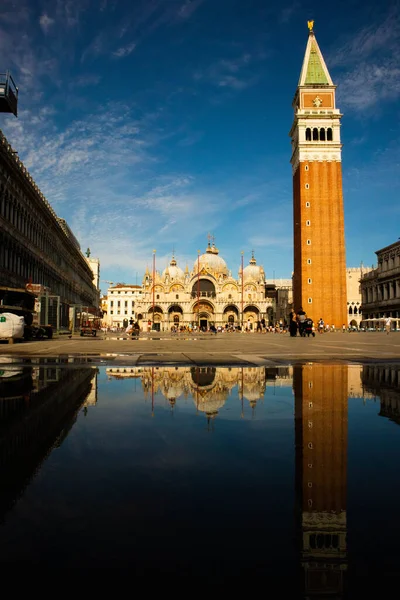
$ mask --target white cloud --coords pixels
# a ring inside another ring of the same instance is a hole
[[[327,63],[330,69],[336,67],[338,74],[335,79],[338,86],[338,103],[358,111],[370,110],[383,101],[397,100],[400,96],[400,69],[398,59],[400,51],[400,18],[398,9],[391,9],[384,21],[377,26],[373,25],[360,29],[357,34],[343,40],[340,46],[327,57]]]
[[[136,44],[137,43],[133,42],[125,46],[119,48],[115,51],[112,53],[114,57],[119,58],[123,58],[131,54],[136,47]]]
[[[196,71],[193,76],[194,80],[200,82],[213,85],[217,87],[239,91],[255,84],[258,80],[258,76],[250,75],[247,69],[250,65],[253,59],[251,53],[245,53],[233,59],[222,59],[212,64],[205,69]]]
[[[338,104],[352,108],[358,111],[372,108],[381,101],[388,100],[394,100],[400,97],[400,68],[397,60],[391,60],[382,65],[362,63],[358,68],[347,73],[339,79],[338,94]]]
[[[186,2],[179,7],[177,13],[178,17],[179,17],[183,19],[187,19],[191,17],[193,13],[197,10],[204,0],[186,0]]]
[[[44,32],[45,33],[49,33],[48,32],[54,23],[55,21],[54,19],[49,17],[46,13],[45,13],[40,16],[39,22],[41,27]]]

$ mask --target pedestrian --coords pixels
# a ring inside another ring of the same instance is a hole
[[[294,311],[292,310],[289,315],[289,332],[291,337],[296,337],[297,335],[298,323],[297,325],[296,315]]]
[[[300,308],[297,312],[297,318],[299,333],[301,337],[305,337],[305,321],[307,316],[305,311],[304,311],[302,307],[300,307]]]
[[[385,319],[385,328],[387,335],[390,333],[391,327],[391,322],[392,320],[390,316]]]

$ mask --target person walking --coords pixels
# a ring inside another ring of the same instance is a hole
[[[300,308],[297,312],[297,318],[299,334],[302,337],[306,336],[305,335],[305,321],[307,316],[305,311],[304,311],[302,307],[300,307]]]
[[[291,337],[295,337],[297,336],[298,324],[296,318],[296,313],[292,310],[289,315],[289,332]]]
[[[390,316],[385,319],[385,328],[387,335],[390,333],[391,327],[391,322],[392,320]]]

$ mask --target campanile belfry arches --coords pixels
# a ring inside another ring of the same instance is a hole
[[[313,21],[309,21],[309,36],[299,81],[293,102],[294,120],[290,133],[292,146],[294,245],[293,299],[295,311],[302,307],[315,322],[322,317],[326,323],[340,327],[347,322],[346,303],[346,269],[341,159],[340,121],[341,115],[335,101],[335,86],[332,81],[313,31]]]

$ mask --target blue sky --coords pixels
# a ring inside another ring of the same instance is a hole
[[[101,261],[101,279],[139,284],[155,248],[157,269],[164,269],[174,250],[179,266],[193,265],[199,248],[204,253],[209,232],[234,275],[238,273],[243,249],[246,265],[253,249],[258,263],[263,265],[268,278],[289,278],[293,269],[291,148],[288,134],[293,120],[292,101],[299,77],[308,36],[307,19],[315,19],[315,34],[337,89],[337,103],[342,112],[343,171],[347,266],[375,264],[375,250],[397,241],[400,236],[399,170],[400,62],[400,5],[398,1],[338,0],[333,7],[324,3],[288,1],[274,4],[259,0],[45,0],[3,0],[0,11],[1,70],[10,69],[19,87],[19,116],[3,115],[0,126],[59,216],[66,219],[85,252],[87,247]]]

